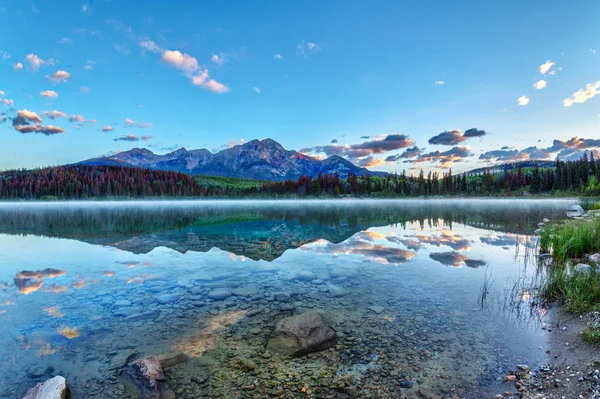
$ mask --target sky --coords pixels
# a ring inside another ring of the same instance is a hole
[[[600,83],[600,2],[596,1],[432,1],[261,1],[177,2],[177,6],[159,0],[133,1],[102,0],[61,2],[0,0],[0,169],[27,168],[65,164],[139,147],[161,154],[181,148],[217,151],[255,139],[273,138],[286,148],[322,158],[336,154],[374,170],[415,172],[420,169],[462,171],[506,161],[579,157],[583,151],[600,151]]]

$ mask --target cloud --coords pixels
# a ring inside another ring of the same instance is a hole
[[[1,90],[0,91],[0,97],[1,97],[5,96],[5,92]]]
[[[282,55],[277,53],[277,55],[276,53],[273,57],[273,59],[279,60],[283,59],[283,56]]]
[[[539,80],[533,84],[533,87],[538,90],[541,90],[547,87],[547,82],[544,80]]]
[[[256,93],[260,94],[261,92],[261,90],[257,87],[253,87],[253,89]]]
[[[213,54],[210,59],[212,63],[217,65],[222,66],[223,65],[225,61],[225,57],[223,53],[218,53],[220,54]]]
[[[32,123],[30,122],[37,123],[42,123],[42,119],[39,115],[34,112],[30,111],[26,109],[24,109],[17,112],[17,116],[13,119],[13,125],[26,125]]]
[[[576,136],[566,140],[559,140],[555,139],[550,147],[544,148],[539,148],[535,146],[528,147],[522,150],[512,149],[505,149],[489,151],[480,155],[479,159],[491,162],[511,162],[527,160],[547,160],[552,159],[556,156],[562,159],[579,159],[586,150],[597,152],[600,147],[600,139],[584,139]]]
[[[443,85],[446,83],[443,81],[437,81],[433,83],[436,85]]]
[[[403,152],[400,154],[388,156],[385,160],[385,162],[396,162],[402,159],[404,159],[413,158],[418,156],[423,152],[417,146],[413,146],[415,147],[408,148]]]
[[[116,51],[124,55],[129,55],[130,51],[129,47],[126,43],[124,44],[115,44],[114,47]]]
[[[131,134],[128,134],[128,135],[113,139],[115,140],[113,141],[122,141],[133,142],[142,140],[143,141],[149,141],[152,137],[153,136],[147,135],[139,137]]]
[[[473,128],[466,130],[464,135],[460,129],[457,129],[443,132],[429,139],[427,143],[434,145],[456,145],[470,138],[478,137],[482,137],[486,135],[486,133],[484,130],[480,130],[476,128]]]
[[[89,88],[84,86],[80,86],[79,89],[82,92],[90,92],[90,89]]]
[[[23,68],[23,64],[19,62],[17,63],[13,66],[13,70],[18,71],[18,70],[22,70]]]
[[[585,88],[579,90],[573,94],[572,98],[566,98],[563,100],[563,104],[565,107],[569,107],[576,103],[583,103],[592,98],[596,96],[600,91],[600,79],[598,82],[592,83],[587,84]]]
[[[69,122],[77,122],[81,123],[85,121],[85,118],[81,115],[74,114],[69,117]]]
[[[145,40],[141,42],[140,43],[140,47],[141,47],[146,50],[156,53],[158,53],[162,52],[162,49],[158,46],[157,46],[155,42],[151,40]]]
[[[555,64],[555,63],[549,60],[544,63],[545,64],[540,65],[539,70],[540,73],[542,74],[546,74]]]
[[[8,107],[11,106],[11,108],[14,104],[14,100],[10,99],[4,99],[0,101],[4,107]]]
[[[385,163],[385,160],[372,156],[367,156],[369,157],[362,158],[358,160],[357,165],[363,167],[371,167],[379,165]]]
[[[66,37],[61,39],[56,43],[61,44],[72,44],[73,42],[73,40],[69,38]]]
[[[125,122],[126,126],[143,128],[147,128],[152,127],[152,124],[150,123],[142,123],[136,122],[128,118],[124,120],[126,121]]]
[[[41,66],[45,65],[54,64],[53,60],[47,61],[45,61],[34,54],[28,54],[26,57],[27,61],[29,62],[30,68],[34,72],[39,70]]]
[[[217,93],[224,93],[229,92],[230,89],[226,86],[220,83],[213,79],[211,79],[202,84],[202,87],[206,89],[207,90]]]
[[[528,104],[530,100],[529,99],[529,98],[524,95],[520,97],[519,97],[517,101],[520,106],[524,106]]]
[[[218,93],[225,93],[231,90],[225,85],[213,79],[209,79],[208,69],[200,67],[198,60],[194,57],[176,50],[164,50],[161,57],[163,61],[179,70],[183,72],[185,76],[189,78],[194,85],[202,87],[206,90]]]
[[[338,140],[336,139],[332,139],[331,142],[331,144],[337,144],[338,142]]]
[[[462,147],[457,146],[443,152],[439,151],[435,151],[424,154],[422,154],[417,158],[413,160],[408,160],[404,162],[417,163],[429,162],[434,163],[439,163],[442,168],[451,167],[454,163],[461,162],[465,158],[474,155],[470,152],[470,148],[468,146]]]
[[[109,126],[106,126],[102,128],[102,132],[110,132],[114,131],[114,128],[112,126],[108,125]]]
[[[328,156],[335,155],[344,156],[349,158],[356,162],[360,162],[360,158],[408,147],[414,144],[414,141],[404,134],[395,134],[379,137],[371,140],[356,144],[349,144],[341,145],[334,143],[327,145],[301,149],[300,152],[305,153],[324,153]]]
[[[59,127],[51,125],[43,126],[42,123],[42,118],[34,112],[25,109],[17,112],[17,116],[13,119],[12,124],[14,129],[22,133],[41,133],[45,135],[52,135],[66,132],[65,130]]]
[[[62,70],[58,70],[58,71],[47,77],[50,80],[56,82],[66,82],[70,79],[70,74],[67,72]]]
[[[40,92],[40,96],[50,98],[56,98],[58,97],[58,93],[54,91],[50,90],[46,90],[48,91],[44,91]]]
[[[308,55],[321,51],[321,47],[316,44],[312,42],[308,42],[304,40],[302,40],[297,46],[296,51],[297,55],[300,55],[304,57],[308,57]]]
[[[55,110],[49,112],[47,111],[43,112],[44,115],[53,120],[63,117],[67,117],[67,115],[66,113]]]

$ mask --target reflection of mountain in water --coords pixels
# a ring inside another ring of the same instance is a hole
[[[119,203],[15,205],[0,207],[0,234],[29,234],[53,237],[75,239],[93,244],[110,246],[134,253],[146,253],[157,247],[167,247],[181,252],[192,251],[206,252],[214,247],[253,259],[274,260],[289,249],[322,239],[335,243],[343,242],[356,233],[374,226],[397,225],[403,226],[408,223],[418,223],[422,226],[443,226],[451,230],[453,222],[485,229],[518,234],[530,234],[542,218],[562,217],[567,203],[550,201],[488,201],[466,200],[450,201],[436,200],[418,201],[406,200],[402,201],[343,201],[265,202],[253,201],[215,202]]]

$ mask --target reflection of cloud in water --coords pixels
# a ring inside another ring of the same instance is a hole
[[[85,287],[86,281],[82,278],[80,278],[76,281],[74,281],[71,283],[72,287],[78,289],[83,287],[84,285]]]
[[[413,238],[417,240],[422,244],[428,244],[437,247],[447,246],[457,251],[467,251],[471,249],[471,242],[461,236],[450,230],[441,230],[439,234],[434,234],[428,235],[421,233],[417,233],[412,236],[407,237],[409,238]]]
[[[76,338],[80,336],[80,334],[77,328],[65,327],[64,328],[60,328],[56,331],[60,334],[68,339],[72,339]]]
[[[48,307],[43,309],[43,311],[49,315],[55,318],[61,318],[66,314],[57,307]]]
[[[22,271],[18,273],[14,279],[14,283],[21,293],[27,295],[38,290],[42,287],[44,278],[55,278],[66,274],[66,270],[62,270],[49,268],[39,271]]]
[[[385,264],[389,263],[394,264],[404,263],[412,259],[416,256],[415,252],[410,251],[400,248],[371,243],[373,236],[372,232],[361,232],[344,242],[337,244],[332,243],[322,240],[303,246],[304,249],[313,250],[319,253],[328,253],[336,256],[340,254],[365,256],[374,262]],[[363,240],[367,237],[367,241]]]
[[[450,252],[432,253],[429,255],[431,259],[443,264],[444,265],[454,267],[462,267],[463,264],[469,267],[476,268],[487,265],[487,262],[482,259],[472,259],[466,256],[455,251]]]
[[[105,271],[103,274],[108,277],[113,277],[115,273],[114,272],[109,270],[110,271]]]
[[[244,310],[237,310],[217,315],[210,318],[204,322],[200,322],[201,330],[192,336],[176,342],[171,345],[171,349],[183,352],[191,357],[200,357],[205,353],[216,347],[217,343],[217,338],[216,333],[235,323],[244,318],[247,312]]]
[[[44,289],[44,292],[48,292],[57,293],[65,292],[68,288],[67,286],[64,286],[56,284],[53,284],[48,287],[49,288]]]
[[[491,235],[480,237],[481,242],[489,245],[501,247],[508,247],[515,246],[518,242],[517,236],[510,235],[506,234],[497,235],[493,236]]]

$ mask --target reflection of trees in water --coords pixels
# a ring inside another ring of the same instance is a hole
[[[279,256],[286,250],[320,239],[336,242],[342,242],[357,232],[370,227],[392,225],[406,229],[416,223],[422,229],[443,227],[451,231],[454,222],[486,229],[520,234],[532,232],[542,218],[555,216],[560,210],[553,202],[518,201],[495,202],[465,200],[461,201],[370,201],[308,202],[272,203],[247,202],[227,203],[224,207],[211,203],[183,203],[171,205],[129,205],[105,203],[89,206],[56,204],[45,207],[10,206],[0,209],[0,234],[25,234],[74,239],[97,244],[112,245],[117,241],[124,243],[120,248],[134,252],[146,252],[158,246],[165,246],[184,252],[188,250],[205,251],[215,247],[252,258],[273,259]]]

